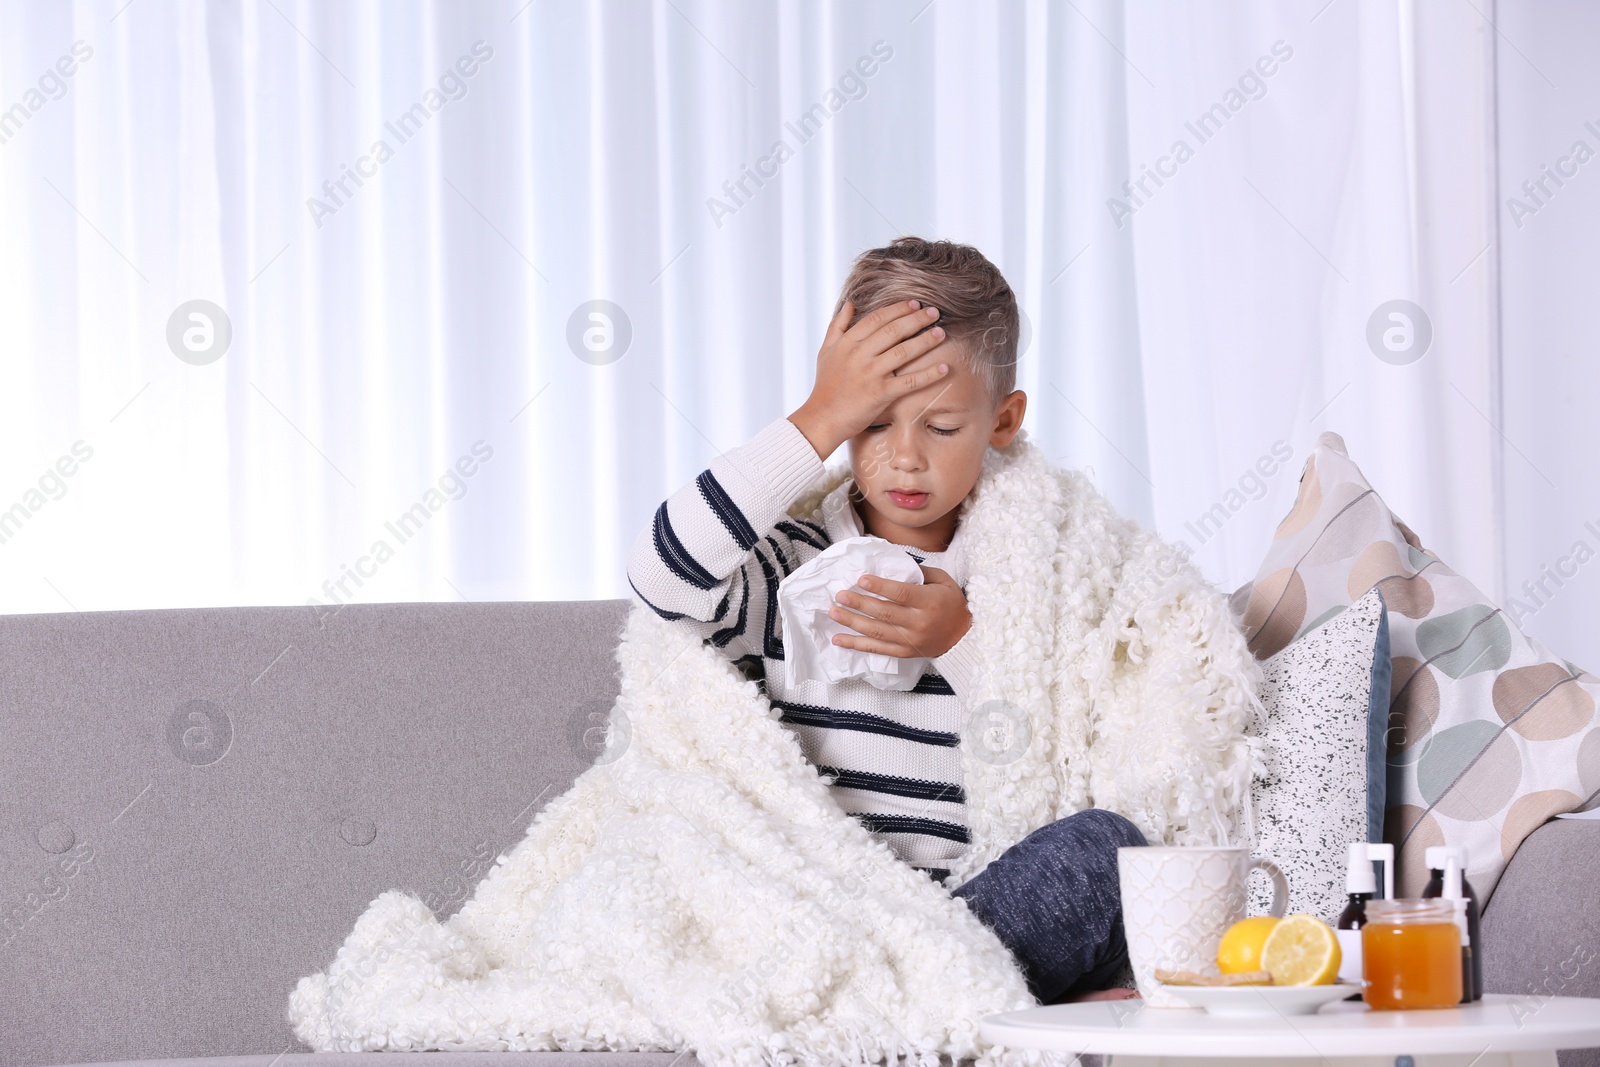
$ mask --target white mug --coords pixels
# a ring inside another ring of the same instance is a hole
[[[1157,968],[1215,974],[1217,946],[1228,927],[1246,916],[1248,875],[1253,867],[1263,869],[1273,881],[1272,916],[1283,917],[1289,891],[1283,872],[1267,859],[1251,859],[1248,847],[1148,846],[1118,848],[1120,893],[1126,939],[1137,986],[1146,1004],[1152,1007],[1189,1007],[1187,1003],[1158,989],[1153,973]]]

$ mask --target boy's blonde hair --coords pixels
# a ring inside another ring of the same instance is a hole
[[[946,330],[946,345],[954,345],[955,353],[986,385],[994,407],[1015,389],[1021,316],[1013,292],[998,269],[975,247],[943,240],[930,241],[914,236],[901,236],[887,246],[864,251],[855,259],[834,310],[835,315],[847,300],[853,304],[852,326],[864,315],[893,302],[915,299],[940,311],[936,323]]]

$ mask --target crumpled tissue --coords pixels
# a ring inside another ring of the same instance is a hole
[[[854,589],[862,574],[871,574],[897,581],[922,584],[925,580],[919,564],[902,548],[876,536],[859,536],[839,540],[779,582],[778,603],[783,632],[786,680],[791,687],[805,681],[835,682],[859,678],[882,690],[910,691],[931,667],[931,659],[919,657],[902,658],[835,645],[831,642],[835,634],[860,634],[855,630],[828,617],[828,611],[839,604],[834,598],[840,590]],[[855,589],[861,596],[878,597],[872,591]]]

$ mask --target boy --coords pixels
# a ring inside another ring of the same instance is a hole
[[[971,246],[906,237],[857,257],[819,352],[815,386],[804,405],[724,455],[660,506],[633,546],[628,569],[632,590],[660,616],[692,627],[759,684],[839,803],[905,862],[943,883],[968,842],[959,752],[976,663],[964,586],[968,572],[959,520],[989,447],[1005,448],[1021,428],[1027,396],[1014,388],[1019,316],[1013,293],[996,268]],[[1136,828],[1118,815],[1092,809],[1042,827],[954,890],[1016,956],[1036,997],[1045,1002],[1100,990],[1125,965],[1115,848],[1146,843]],[[888,600],[842,591],[831,616],[856,632],[833,641],[866,652],[930,659],[934,667],[910,692],[881,691],[862,680],[785,684],[783,635],[776,601],[779,581],[839,539],[865,534],[882,538],[905,550],[923,569],[925,585],[864,575],[857,585]],[[848,442],[853,475],[823,501],[824,525],[789,518],[788,509],[824,472],[825,459]]]

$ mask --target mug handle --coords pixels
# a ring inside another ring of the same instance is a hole
[[[1260,869],[1268,875],[1273,885],[1273,899],[1268,913],[1275,918],[1282,918],[1286,912],[1288,892],[1287,880],[1280,868],[1272,861],[1262,858],[1252,858],[1250,865],[1251,869]]]

